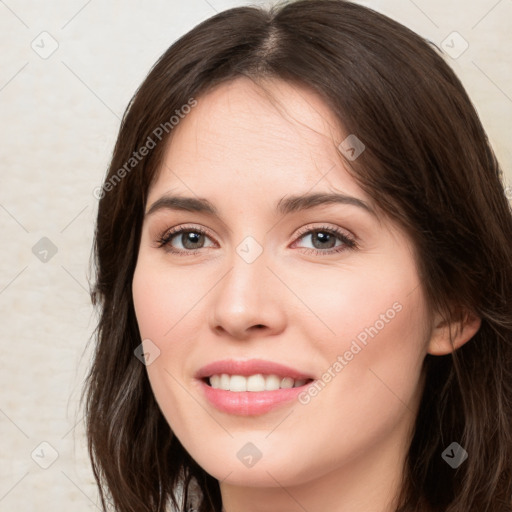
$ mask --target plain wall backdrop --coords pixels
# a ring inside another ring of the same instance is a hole
[[[1,129],[0,158],[0,300],[1,322],[0,422],[0,511],[80,511],[99,510],[97,493],[87,456],[81,410],[77,406],[91,352],[85,349],[96,322],[88,291],[89,266],[97,201],[92,191],[102,183],[125,107],[155,61],[180,36],[216,12],[240,5],[269,3],[220,0],[155,1],[129,0],[60,0],[36,3],[25,0],[0,0],[0,107]],[[504,185],[512,186],[512,0],[369,0],[359,2],[392,17],[444,49],[446,58],[464,84],[477,109],[505,173]]]

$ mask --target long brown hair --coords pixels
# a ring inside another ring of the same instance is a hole
[[[185,510],[177,493],[178,485],[197,481],[202,492],[200,512],[221,512],[219,483],[196,464],[173,435],[152,394],[144,365],[133,355],[141,342],[132,301],[131,283],[136,262],[148,189],[156,176],[173,129],[168,120],[210,88],[243,75],[255,80],[270,77],[311,88],[324,99],[345,129],[363,141],[366,150],[347,167],[359,184],[374,200],[380,209],[408,232],[416,250],[418,268],[431,310],[443,311],[447,319],[458,323],[471,311],[483,320],[474,338],[448,356],[425,356],[425,387],[405,467],[398,511],[512,512],[512,213],[504,191],[502,173],[477,115],[461,83],[433,45],[400,24],[365,7],[341,0],[298,0],[269,8],[241,7],[218,13],[183,36],[161,56],[133,97],[126,109],[100,198],[94,244],[95,281],[90,294],[99,311],[94,359],[84,390],[89,453],[104,509],[110,503],[117,512],[163,512],[172,502],[177,510]],[[455,470],[443,460],[442,451],[455,440],[468,452],[468,459]],[[143,158],[132,159],[142,146],[150,147],[149,138],[153,143]]]

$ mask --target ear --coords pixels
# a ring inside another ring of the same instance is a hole
[[[474,336],[481,326],[481,318],[471,312],[466,312],[462,321],[458,322],[454,321],[450,322],[444,319],[438,314],[435,317],[427,352],[432,355],[446,355],[453,352],[462,346]]]

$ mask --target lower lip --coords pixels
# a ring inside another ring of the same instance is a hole
[[[203,381],[199,381],[206,397],[209,402],[220,411],[230,414],[245,416],[258,415],[263,414],[288,403],[292,401],[312,383],[293,388],[281,389],[269,391],[253,392],[235,392],[217,389],[211,387]]]

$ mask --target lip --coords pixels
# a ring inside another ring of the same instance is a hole
[[[199,381],[200,387],[209,403],[222,412],[234,415],[245,416],[260,415],[288,404],[296,399],[298,395],[306,389],[312,382],[308,382],[302,386],[292,388],[255,392],[235,392],[211,388],[204,380],[214,374],[223,374],[248,376],[253,374],[274,375],[296,379],[303,379],[314,381],[313,377],[298,370],[281,364],[259,359],[244,361],[224,360],[211,363],[201,368],[195,376]]]
[[[231,360],[222,360],[213,362],[204,366],[196,373],[195,377],[199,379],[203,379],[216,374],[223,374],[247,376],[255,374],[260,374],[269,375],[273,374],[283,377],[289,377],[295,379],[313,379],[314,377],[304,373],[294,368],[270,361],[259,359],[252,359],[243,361]]]

